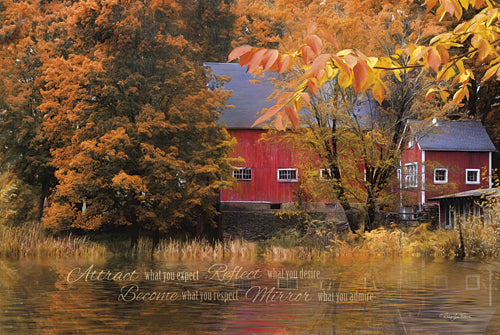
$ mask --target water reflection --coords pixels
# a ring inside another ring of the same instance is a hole
[[[211,334],[215,333],[236,334],[500,334],[500,319],[496,310],[499,300],[498,267],[491,265],[468,262],[456,262],[415,259],[355,259],[316,264],[271,263],[235,261],[224,263],[175,262],[144,259],[115,257],[103,260],[26,260],[18,261],[5,259],[0,261],[0,334],[117,334]]]

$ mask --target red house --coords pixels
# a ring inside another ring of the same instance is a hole
[[[413,214],[427,206],[440,206],[437,197],[445,195],[491,187],[492,154],[496,149],[481,123],[477,121],[438,121],[434,119],[431,125],[426,125],[419,121],[411,121],[407,123],[408,142],[407,147],[402,153],[400,178],[401,200],[401,209],[411,219]],[[441,226],[450,227],[448,208],[439,208]]]
[[[266,98],[275,90],[270,77],[258,78],[242,69],[238,63],[207,63],[215,76],[223,76],[229,79],[223,86],[225,90],[232,90],[232,95],[227,102],[228,107],[219,120],[226,126],[230,135],[237,140],[234,156],[243,158],[246,162],[232,173],[237,180],[237,185],[232,189],[225,189],[220,192],[221,210],[259,210],[280,209],[285,204],[294,202],[294,190],[298,190],[298,184],[301,177],[300,163],[301,155],[279,140],[279,134],[262,141],[262,136],[268,132],[262,124],[252,127],[262,109],[272,107],[272,101]]]

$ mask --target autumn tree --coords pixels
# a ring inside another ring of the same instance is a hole
[[[391,1],[347,1],[298,1],[288,2],[274,1],[259,4],[259,25],[255,19],[247,24],[259,27],[268,22],[278,22],[285,32],[283,36],[273,36],[269,30],[253,39],[258,45],[269,46],[268,42],[279,43],[278,50],[299,50],[295,53],[285,52],[281,54],[276,50],[256,48],[243,53],[239,63],[248,64],[249,71],[259,70],[260,65],[266,70],[275,68],[282,73],[279,90],[286,92],[277,95],[277,105],[266,112],[256,123],[262,122],[275,116],[274,125],[283,131],[290,122],[296,129],[299,123],[299,116],[293,112],[301,110],[300,123],[308,126],[299,130],[302,136],[292,135],[293,143],[318,154],[322,167],[329,172],[329,183],[318,179],[317,172],[312,179],[314,185],[308,188],[324,199],[336,198],[345,210],[352,231],[357,230],[356,210],[352,204],[361,203],[366,214],[365,227],[370,230],[374,224],[377,207],[395,203],[395,195],[387,191],[398,167],[401,143],[404,139],[404,130],[407,119],[428,117],[430,108],[424,103],[415,104],[425,86],[425,72],[421,69],[407,69],[408,58],[401,56],[389,58],[398,50],[426,38],[430,32],[444,30],[438,25],[430,25],[423,9],[414,4]],[[369,54],[387,57],[391,64],[397,64],[398,70],[388,74],[368,94],[364,94],[367,89],[350,74],[345,74],[335,69],[324,69],[321,63],[335,57],[341,46],[354,48],[343,52],[345,56],[355,48]],[[294,93],[286,93],[289,89],[296,89]],[[250,39],[246,34],[240,40]]]
[[[224,62],[231,49],[231,43],[235,37],[235,25],[237,18],[233,8],[234,0],[206,0],[202,1],[194,0],[180,0],[179,3],[182,4],[182,17],[187,19],[189,23],[185,27],[184,37],[190,42],[193,47],[199,48],[197,53],[200,62]]]
[[[168,232],[180,227],[184,222],[194,223],[201,216],[212,218],[218,189],[225,185],[231,166],[227,158],[230,142],[225,131],[216,125],[217,109],[223,104],[225,96],[218,91],[209,91],[206,86],[207,78],[202,64],[195,63],[196,51],[183,36],[185,25],[180,16],[182,8],[176,1],[128,1],[120,3],[105,0],[75,2],[68,7],[68,17],[64,27],[71,42],[70,51],[46,61],[40,80],[43,84],[42,99],[39,109],[44,116],[43,131],[48,134],[52,147],[53,164],[58,183],[51,197],[43,221],[46,227],[56,229],[75,227],[89,230],[122,225]]]
[[[62,32],[58,29],[46,30],[50,23],[63,21],[63,11],[59,2],[45,4],[29,1],[5,1],[1,3],[0,26],[0,75],[0,139],[1,143],[0,158],[3,177],[10,180],[2,190],[4,196],[2,202],[11,214],[4,216],[11,223],[22,223],[28,220],[41,219],[44,200],[49,196],[50,190],[55,184],[54,169],[51,164],[50,144],[41,129],[43,115],[38,108],[41,101],[39,77],[44,63],[48,56],[46,52],[48,44],[56,45]]]

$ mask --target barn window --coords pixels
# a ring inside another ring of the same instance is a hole
[[[466,184],[479,184],[480,182],[479,173],[480,175],[480,170],[478,169],[466,169]]]
[[[295,169],[278,169],[278,181],[283,182],[296,182],[298,181],[297,174],[297,170]]]
[[[466,275],[466,290],[480,290],[480,275],[478,274],[475,274],[471,275]]]
[[[405,165],[405,186],[406,188],[413,187],[417,187],[417,163],[410,163]]]
[[[414,145],[413,137],[410,137],[408,140],[408,148],[412,148]]]
[[[233,177],[238,180],[247,181],[251,181],[252,179],[252,169],[250,168],[237,168],[237,170],[234,170],[233,173]]]
[[[434,169],[434,183],[437,184],[443,184],[448,182],[448,170],[443,168],[437,168],[439,169]]]
[[[320,169],[320,177],[325,180],[331,180],[331,170],[329,169]]]

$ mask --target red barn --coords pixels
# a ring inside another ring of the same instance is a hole
[[[477,121],[451,121],[433,120],[431,125],[425,127],[423,122],[411,121],[406,124],[409,138],[407,147],[403,152],[401,160],[400,186],[401,190],[401,206],[403,213],[407,213],[410,219],[413,213],[427,206],[440,206],[436,198],[447,194],[456,193],[491,187],[492,157],[495,147],[481,123]],[[449,226],[449,221],[446,221],[446,212],[450,208],[439,208],[440,222],[443,226]]]
[[[237,141],[234,156],[243,158],[246,162],[232,173],[237,180],[237,185],[232,189],[223,189],[220,196],[221,208],[234,210],[241,209],[257,210],[278,209],[284,204],[294,202],[294,190],[298,190],[298,183],[301,177],[300,165],[301,155],[279,140],[279,134],[267,140],[262,140],[262,136],[268,132],[263,124],[251,127],[263,108],[268,108],[274,104],[266,98],[275,90],[270,77],[257,78],[247,72],[235,63],[207,63],[214,75],[227,77],[228,81],[224,85],[224,90],[231,90],[232,94],[227,102],[229,106],[219,120],[227,127],[228,131]]]

